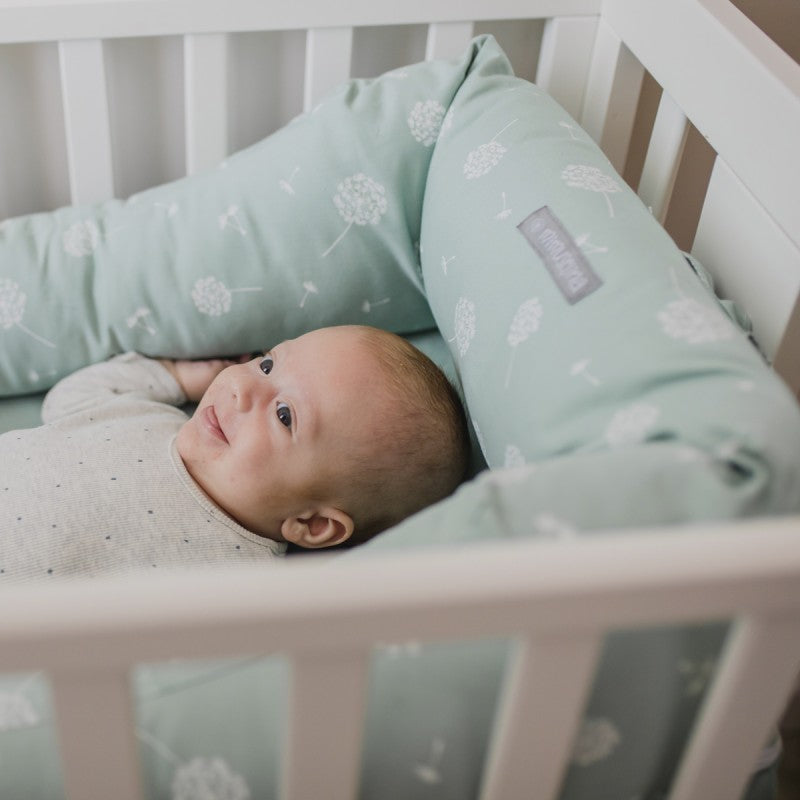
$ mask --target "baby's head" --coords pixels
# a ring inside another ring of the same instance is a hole
[[[270,538],[312,548],[360,542],[452,492],[466,473],[469,447],[465,417],[459,399],[443,374],[429,359],[397,335],[364,326],[323,328],[278,345],[263,356],[223,369],[205,393],[193,417],[179,430],[176,448],[194,481],[221,507],[245,527]]]

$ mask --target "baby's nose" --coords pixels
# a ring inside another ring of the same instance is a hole
[[[255,376],[246,364],[239,367],[235,367],[231,369],[237,372],[231,384],[231,389],[237,411],[244,413],[249,411],[258,406],[268,403],[275,392],[272,382],[265,376],[261,375]]]

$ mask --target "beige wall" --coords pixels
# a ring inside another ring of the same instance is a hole
[[[714,160],[714,152],[696,129],[690,126],[683,158],[664,222],[665,227],[679,246],[686,251],[691,250],[704,197]],[[794,59],[800,62],[800,0],[731,0]],[[646,74],[624,178],[635,188],[638,184],[645,155],[645,150],[660,98],[660,89],[650,76]]]
[[[732,0],[733,4],[745,13],[781,47],[796,60],[800,62],[800,0]]]

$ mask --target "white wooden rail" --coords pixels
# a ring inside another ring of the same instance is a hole
[[[113,196],[113,182],[109,112],[102,41],[94,39],[60,42],[59,49],[66,139],[72,204],[99,202]]]
[[[184,36],[185,125],[186,149],[186,173],[191,174],[218,165],[228,154],[227,115],[227,83],[228,75],[227,52],[227,38],[225,34],[196,34]]]
[[[284,800],[318,796],[352,798],[360,758],[368,654],[376,642],[512,636],[521,642],[512,662],[486,768],[482,800],[504,800],[534,793],[543,800],[557,793],[594,665],[600,636],[607,629],[741,617],[695,737],[695,749],[689,750],[671,800],[728,800],[740,790],[790,689],[800,661],[800,517],[670,530],[640,530],[583,540],[570,544],[525,542],[337,561],[324,560],[225,571],[99,579],[84,583],[28,585],[2,591],[0,599],[19,611],[0,617],[0,670],[45,669],[53,673],[56,707],[70,762],[65,774],[70,798],[101,797],[113,784],[115,797],[139,799],[136,781],[122,794],[118,778],[130,775],[136,760],[129,728],[130,704],[122,683],[131,665],[140,661],[277,652],[289,653],[295,671],[290,736],[282,783]],[[330,757],[316,759],[312,775],[303,754],[309,741],[323,742]]]

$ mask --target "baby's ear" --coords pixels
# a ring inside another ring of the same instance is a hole
[[[353,533],[354,525],[352,518],[346,513],[332,506],[325,506],[285,519],[281,526],[281,534],[286,541],[304,548],[313,549],[335,546],[347,541]]]

